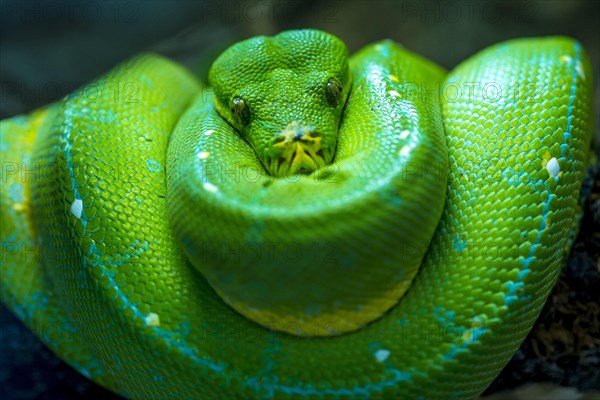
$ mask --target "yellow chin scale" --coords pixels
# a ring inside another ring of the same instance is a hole
[[[292,121],[279,133],[278,142],[274,144],[274,147],[282,152],[279,157],[274,160],[270,167],[270,173],[275,176],[286,176],[307,171],[313,171],[325,165],[321,144],[321,137],[316,135],[313,127],[309,125],[303,125],[296,121]]]

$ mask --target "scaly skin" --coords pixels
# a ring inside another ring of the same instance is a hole
[[[254,38],[228,50],[214,63],[209,77],[215,93],[208,93],[184,68],[156,55],[142,55],[111,71],[94,84],[45,109],[1,122],[2,188],[1,198],[2,300],[60,356],[92,380],[130,398],[476,398],[512,356],[535,321],[569,251],[580,209],[579,194],[590,152],[592,105],[591,66],[578,42],[560,37],[513,40],[484,50],[449,73],[389,41],[372,44],[349,59],[340,40],[319,31],[290,31],[271,38]],[[60,327],[61,336],[44,335],[47,326]]]

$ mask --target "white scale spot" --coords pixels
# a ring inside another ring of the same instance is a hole
[[[578,62],[575,68],[578,74],[582,79],[583,80],[585,80],[585,76],[582,65],[580,62]]]
[[[71,213],[78,219],[82,218],[81,217],[83,208],[83,204],[81,199],[75,199],[71,206]]]
[[[560,167],[557,159],[556,158],[552,158],[547,162],[546,167],[550,175],[550,176],[554,177],[555,180],[558,180],[558,177],[560,173]]]
[[[214,130],[208,130],[203,133],[203,134],[207,136],[212,134],[216,131]]]
[[[394,97],[400,97],[400,95],[397,91],[393,90],[390,90],[388,93]]]
[[[562,63],[569,64],[572,60],[572,58],[570,56],[566,55],[562,55],[559,59]]]
[[[408,156],[412,148],[411,146],[405,146],[399,151],[400,156],[404,157]]]
[[[158,314],[154,313],[150,313],[146,316],[145,321],[146,325],[149,326],[159,326],[160,324],[160,322]]]
[[[581,79],[585,80],[585,74],[583,70],[583,66],[582,66],[581,62],[577,62],[576,66],[575,64],[575,69],[577,73],[581,78]],[[573,60],[570,56],[566,55],[562,55],[559,59],[562,63],[567,64],[571,64]]]
[[[203,188],[208,191],[212,193],[216,193],[218,190],[218,188],[213,184],[209,182],[204,182],[203,184]]]
[[[385,349],[380,349],[375,352],[375,357],[378,362],[383,362],[389,357],[390,353],[390,351]]]
[[[208,152],[202,152],[198,153],[198,155],[199,160],[200,159],[204,159],[208,158],[208,157],[210,153]]]
[[[403,130],[400,134],[400,139],[405,139],[410,135],[410,131],[408,130]]]

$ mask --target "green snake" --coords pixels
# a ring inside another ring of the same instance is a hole
[[[156,54],[141,54],[57,103],[1,122],[2,185],[1,206],[1,300],[55,352],[83,375],[125,397],[145,399],[254,398],[371,398],[460,399],[478,397],[510,359],[532,326],[556,280],[577,230],[582,182],[591,157],[592,77],[590,62],[578,41],[563,37],[515,39],[486,48],[449,72],[389,40],[371,44],[350,57],[342,40],[318,30],[299,30],[244,40],[227,49],[212,63],[207,86],[181,65]]]

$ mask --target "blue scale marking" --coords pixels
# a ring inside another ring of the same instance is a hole
[[[178,339],[175,333],[156,327],[152,327],[156,335],[161,337],[171,346],[179,349],[181,353],[187,356],[197,364],[208,368],[216,372],[220,372],[224,370],[225,366],[200,357],[196,355],[196,351],[190,347],[181,343]],[[76,199],[82,200],[77,186],[71,152],[71,148],[70,135],[73,128],[72,118],[73,118],[71,109],[66,106],[65,115],[65,119],[66,127],[64,132],[66,141],[64,153],[67,163],[72,188]],[[115,288],[117,295],[126,307],[132,310],[134,316],[145,323],[146,316],[138,310],[136,305],[129,301],[127,297],[121,290],[114,279],[114,273],[107,271],[102,264],[89,265],[93,267],[95,266],[101,269],[101,274],[107,277],[111,286]],[[93,243],[86,251],[83,260],[83,266],[88,265],[87,255],[93,254],[100,258],[102,256]],[[82,237],[86,232],[87,218],[85,214],[85,208],[82,208],[81,220],[83,227]],[[85,369],[81,367],[77,369],[90,375]]]
[[[525,284],[523,282],[524,277],[528,275],[530,263],[534,260],[534,254],[540,244],[543,231],[547,226],[547,218],[552,200],[557,196],[549,193],[547,199],[543,205],[542,218],[535,243],[532,246],[527,258],[521,262],[522,267],[516,282],[512,283],[508,286],[509,290],[505,299],[505,305],[511,305],[520,298],[516,294],[517,289]],[[569,100],[566,131],[563,135],[563,142],[560,147],[560,156],[562,159],[565,149],[568,148],[567,140],[571,139],[571,133],[574,102],[576,91],[576,87],[577,73],[574,67],[571,72],[572,81],[570,98]],[[579,43],[575,43],[575,53],[574,66],[580,62],[581,50]],[[544,182],[544,189],[547,189],[546,183]]]
[[[487,327],[476,327],[472,329],[472,333],[465,339],[463,343],[459,345],[453,344],[450,348],[447,353],[446,353],[441,357],[445,360],[451,360],[455,358],[457,354],[459,354],[461,350],[463,350],[467,348],[469,344],[475,342],[487,331]]]
[[[568,107],[567,126],[566,131],[563,135],[563,143],[560,147],[560,156],[562,157],[564,153],[565,148],[568,148],[567,140],[571,139],[571,130],[572,126],[571,123],[573,116],[573,110],[575,97],[576,93],[577,73],[576,68],[573,68],[571,72],[572,78],[571,93]],[[575,42],[575,60],[574,64],[575,66],[579,64],[581,59],[581,47],[579,42]]]
[[[547,218],[552,200],[556,195],[549,193],[547,199],[543,205],[542,218],[535,243],[531,247],[528,257],[522,261],[522,267],[515,283],[511,282],[508,286],[508,292],[505,298],[505,305],[511,305],[520,298],[516,294],[519,287],[524,285],[523,279],[530,273],[529,266],[534,259],[534,254],[541,242],[541,236],[547,225]],[[567,140],[571,139],[571,125],[576,88],[576,84],[577,74],[574,68],[571,73],[572,77],[571,93],[568,107],[567,128],[563,136],[563,142],[560,147],[560,157],[563,157],[565,150],[568,149]],[[469,344],[478,340],[486,332],[486,327],[479,327],[474,329],[472,335],[460,346],[453,345],[447,353],[442,358],[446,360],[451,360],[458,354],[461,349],[466,348]],[[580,46],[577,42],[575,45],[575,65],[580,62]],[[543,189],[547,188],[544,181]],[[455,242],[454,247],[456,248],[457,243]],[[503,178],[505,176],[503,171]]]
[[[177,337],[178,333],[166,330],[153,325],[152,329],[156,335],[161,337],[171,346],[180,350],[182,354],[187,355],[194,363],[208,368],[216,372],[222,372],[226,367],[222,364],[216,363],[196,355],[196,351],[192,348],[182,343],[182,341]],[[107,277],[111,286],[116,290],[117,295],[124,304],[124,308],[128,308],[132,310],[134,316],[145,323],[146,319],[146,315],[142,313],[138,310],[136,305],[132,303],[122,291],[114,279],[114,274],[107,271],[103,265],[97,265],[97,267],[101,269],[102,275]],[[88,263],[85,256],[82,264],[86,265]]]
[[[73,190],[74,194],[75,200],[82,200],[82,207],[81,218],[80,218],[83,228],[82,236],[85,235],[87,222],[87,218],[83,204],[83,200],[79,192],[76,181],[75,176],[73,163],[72,161],[70,136],[73,128],[72,116],[72,112],[71,108],[67,106],[65,109],[65,121],[66,127],[64,132],[65,136],[65,144],[64,155],[67,162],[67,166],[69,170],[69,174],[71,181],[71,186]]]

